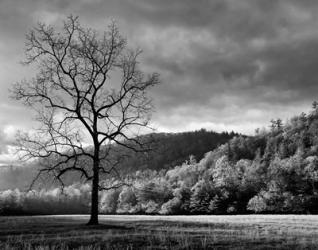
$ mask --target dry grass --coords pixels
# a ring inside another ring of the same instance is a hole
[[[0,217],[0,249],[104,249],[318,249],[318,216],[296,215],[251,215],[229,216],[100,216],[101,226],[85,226],[88,216],[77,215],[79,216],[45,216],[23,217]]]

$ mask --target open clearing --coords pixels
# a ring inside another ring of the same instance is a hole
[[[100,215],[100,226],[86,226],[88,215],[64,215],[62,216],[36,216],[0,217],[0,249],[318,249],[318,216],[314,215],[246,215],[224,216],[149,216],[117,215]]]

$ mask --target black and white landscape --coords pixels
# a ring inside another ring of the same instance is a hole
[[[318,1],[223,0],[161,0],[82,0],[78,1],[0,0],[0,249],[316,249],[318,245],[318,74]]]

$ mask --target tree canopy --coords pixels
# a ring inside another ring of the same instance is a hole
[[[36,158],[41,158],[42,167],[39,172],[39,176],[47,171],[63,184],[61,177],[67,172],[72,171],[80,172],[82,177],[92,181],[91,224],[98,224],[98,191],[103,188],[100,182],[99,174],[116,171],[116,165],[113,161],[108,164],[100,164],[101,160],[107,160],[114,145],[119,145],[136,151],[144,150],[142,142],[138,140],[138,131],[148,126],[152,107],[151,100],[147,95],[147,90],[159,83],[158,74],[154,73],[147,75],[141,71],[137,60],[142,50],[128,48],[126,39],[121,35],[115,22],[111,22],[107,29],[103,32],[83,27],[80,23],[78,17],[70,16],[65,20],[61,29],[41,23],[26,36],[26,59],[25,64],[36,64],[38,70],[36,75],[32,80],[18,82],[13,88],[14,97],[34,109],[37,115],[36,119],[40,124],[37,130],[30,133],[20,133],[18,143],[21,157],[25,159]],[[78,164],[85,155],[86,164]],[[102,145],[108,145],[107,150],[101,150]],[[89,149],[84,143],[91,145],[93,149]]]

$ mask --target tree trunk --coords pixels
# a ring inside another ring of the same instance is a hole
[[[98,157],[94,159],[93,172],[92,186],[91,201],[91,208],[90,219],[88,223],[88,225],[98,225],[98,218],[99,208],[98,210],[99,204],[99,199],[98,195],[99,191],[99,159]]]

